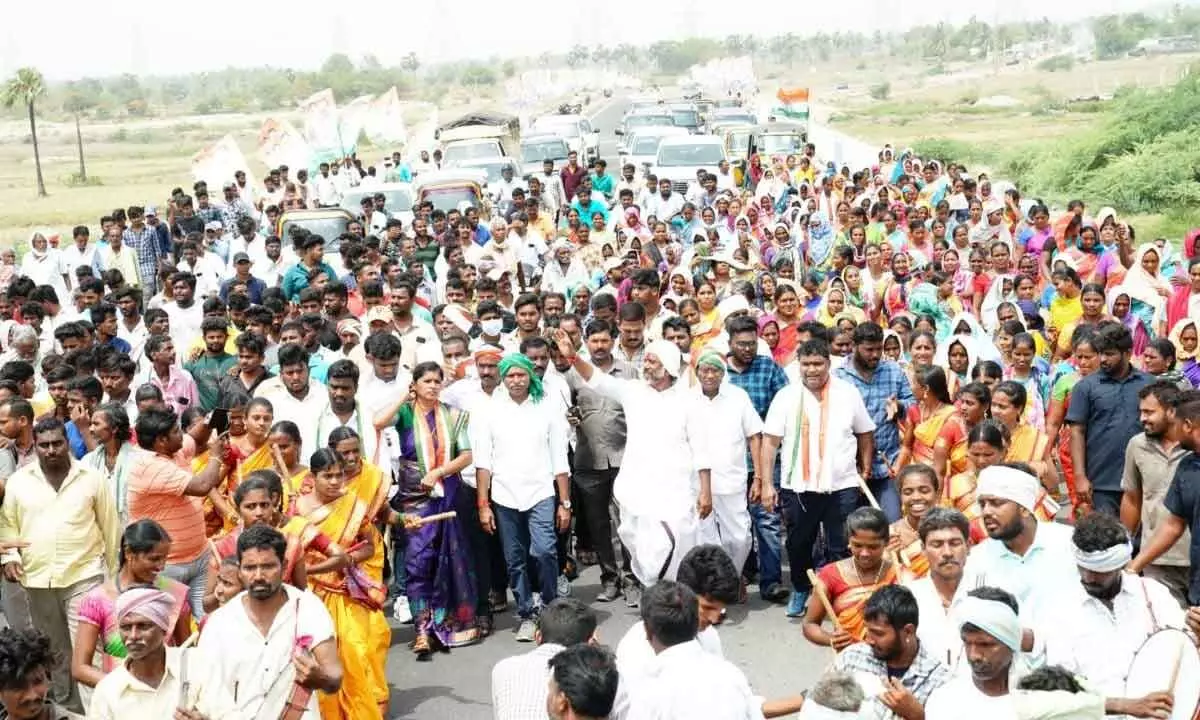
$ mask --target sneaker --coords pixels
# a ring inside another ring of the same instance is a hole
[[[634,585],[625,589],[624,593],[626,606],[630,608],[639,608],[643,590],[641,587]]]
[[[792,591],[787,606],[786,616],[791,618],[804,616],[805,608],[808,599],[809,593],[803,592]]]
[[[393,615],[396,620],[403,624],[409,624],[413,622],[412,616],[407,597],[403,595],[396,596],[393,606]]]
[[[566,575],[559,575],[556,582],[556,595],[560,598],[569,597],[572,592],[571,582]]]
[[[535,638],[536,623],[531,619],[523,619],[518,627],[516,631],[515,637],[518,642],[533,642]]]
[[[621,592],[617,585],[614,581],[609,581],[604,583],[602,590],[599,594],[596,599],[599,602],[612,602],[621,596]]]

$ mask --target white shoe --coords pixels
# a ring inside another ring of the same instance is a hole
[[[393,614],[395,619],[402,624],[408,624],[412,623],[412,615],[409,606],[409,602],[406,596],[401,595],[396,597],[393,607]]]
[[[557,579],[556,584],[556,591],[559,598],[569,597],[572,592],[572,587],[570,582],[565,575],[560,574]]]

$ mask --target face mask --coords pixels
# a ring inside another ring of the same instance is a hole
[[[492,337],[499,335],[501,333],[503,326],[503,319],[495,318],[481,321],[482,334]]]

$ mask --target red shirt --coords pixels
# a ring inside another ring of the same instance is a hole
[[[576,192],[583,179],[587,176],[587,170],[582,166],[577,166],[573,172],[569,165],[563,168],[560,175],[563,186],[568,202],[572,201],[575,197]]]

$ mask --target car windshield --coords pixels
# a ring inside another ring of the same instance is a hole
[[[717,165],[724,157],[722,149],[719,145],[711,143],[698,143],[696,144],[684,144],[663,146],[659,148],[657,160],[657,164],[664,167],[679,166]]]
[[[462,185],[433,188],[428,188],[423,191],[423,199],[432,202],[435,210],[441,210],[445,213],[458,208],[461,202],[465,202],[474,207],[479,207],[479,197],[472,186]]]
[[[538,119],[534,124],[534,128],[543,132],[572,135],[579,133],[578,121],[571,118],[561,118],[550,116]]]
[[[796,134],[770,134],[762,136],[759,146],[759,152],[770,154],[784,154],[798,151],[803,148],[803,140],[801,136]]]
[[[472,163],[464,165],[463,167],[473,169],[481,170],[485,172],[487,177],[487,181],[489,184],[497,182],[501,180],[501,170],[506,167],[510,167],[509,163],[507,161],[495,163]]]
[[[636,137],[629,154],[638,155],[654,155],[662,141],[662,136],[650,136],[646,137]]]
[[[683,109],[685,110],[672,110],[672,116],[675,124],[684,127],[697,127],[699,124],[699,116],[697,112],[693,110]]]
[[[560,160],[566,158],[568,154],[566,143],[559,139],[527,143],[521,145],[522,162],[533,163],[545,160]]]
[[[751,135],[750,131],[741,131],[739,132],[733,132],[729,133],[728,145],[731,150],[735,150],[744,153],[749,150],[749,144]]]
[[[715,114],[714,121],[718,121],[724,123],[735,123],[739,122],[743,123],[752,124],[756,123],[756,118],[752,114],[738,112],[740,113],[723,113]]]
[[[341,206],[352,213],[357,214],[361,213],[361,203],[364,198],[381,192],[385,197],[385,210],[390,213],[412,211],[413,201],[411,189],[405,186],[404,188],[378,189],[367,190],[359,192],[349,193],[343,196]]]
[[[443,166],[455,166],[465,161],[498,157],[503,157],[498,142],[488,142],[478,143],[472,142],[470,143],[452,144],[445,148],[443,158]]]
[[[652,126],[670,126],[675,124],[673,117],[670,115],[634,115],[626,118],[626,127],[630,128]]]
[[[327,254],[338,252],[340,244],[340,236],[346,232],[348,222],[345,217],[336,216],[325,218],[309,218],[301,220],[289,220],[285,218],[280,229],[280,237],[286,239],[285,243],[290,243],[291,234],[298,228],[302,228],[313,234],[321,237],[325,240],[324,251]]]

